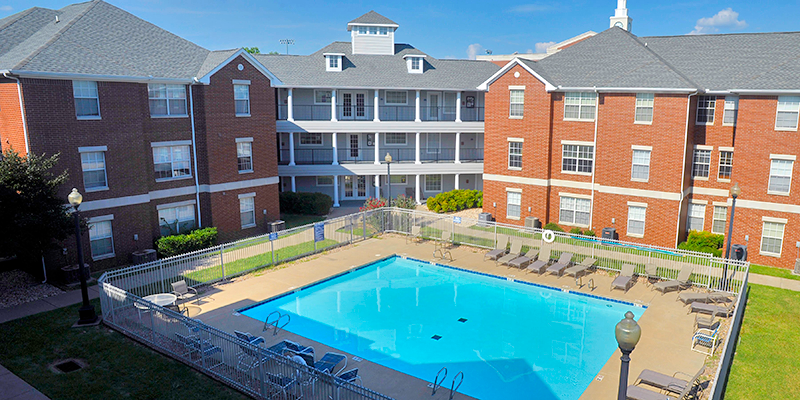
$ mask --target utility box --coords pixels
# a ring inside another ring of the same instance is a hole
[[[281,220],[277,220],[272,222],[269,224],[269,232],[272,233],[282,231],[286,229],[285,226],[285,221]]]
[[[745,261],[747,260],[747,245],[736,244],[732,244],[731,249],[732,247],[732,251],[731,258],[736,260]]]
[[[542,227],[542,225],[540,221],[537,217],[526,217],[524,226],[527,228],[534,228],[538,229]]]
[[[800,275],[800,258],[797,258],[795,264],[794,270],[793,273],[797,275]]]
[[[606,227],[602,229],[602,239],[609,239],[614,240],[618,239],[617,232],[616,234],[616,229],[612,227]]]
[[[493,221],[493,219],[491,213],[482,212],[484,213],[479,213],[477,226],[482,227],[486,227],[490,224],[486,223],[489,222]]]
[[[143,249],[145,250],[134,251],[131,255],[131,265],[137,265],[142,264],[154,261],[157,259],[157,254],[155,249]]]

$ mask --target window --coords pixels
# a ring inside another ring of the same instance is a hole
[[[440,192],[442,189],[442,175],[425,175],[425,192]]]
[[[248,172],[253,171],[252,152],[252,142],[243,142],[245,141],[236,143],[237,149],[237,163],[239,172]]]
[[[300,145],[316,145],[321,146],[323,143],[322,133],[314,133],[300,132]]]
[[[357,33],[360,35],[379,35],[384,36],[388,35],[389,31],[389,27],[359,26],[357,28]]]
[[[714,206],[713,216],[712,223],[712,227],[711,232],[717,234],[725,234],[725,230],[727,214],[727,206]]]
[[[522,195],[520,192],[512,191],[507,191],[507,218],[515,219],[519,219],[521,214],[521,201]]]
[[[719,170],[718,179],[723,179],[730,180],[732,172],[732,163],[733,151],[720,151]]]
[[[151,116],[187,116],[187,109],[186,90],[185,85],[163,84],[148,84],[149,102]]]
[[[99,106],[99,99],[97,86],[97,82],[91,81],[73,81],[73,92],[75,104],[76,115],[78,119],[100,119]]]
[[[315,104],[331,104],[332,95],[332,91],[330,90],[315,90]]]
[[[89,235],[92,258],[96,260],[103,258],[114,257],[113,236],[111,222],[111,220],[104,220],[106,221],[89,222]]]
[[[391,184],[394,185],[406,185],[407,183],[407,176],[405,175],[392,175],[391,178]]]
[[[385,91],[385,103],[388,105],[403,105],[407,104],[407,91]]]
[[[333,186],[334,182],[333,176],[317,176],[316,179],[316,185],[319,186]]]
[[[652,123],[653,117],[654,98],[654,94],[650,93],[637,93],[636,96],[635,121],[637,123]]]
[[[797,130],[798,124],[798,114],[800,114],[800,97],[796,96],[779,96],[778,101],[776,123],[776,129],[781,130]]]
[[[590,199],[567,197],[560,197],[560,205],[559,222],[561,223],[573,225],[588,226],[590,217],[591,201]]]
[[[87,191],[95,190],[108,189],[107,182],[105,160],[103,151],[96,152],[80,152],[83,175],[84,187]]]
[[[773,194],[789,194],[791,185],[791,180],[793,165],[793,160],[781,159],[772,159],[769,180],[768,193]]]
[[[627,235],[632,236],[643,237],[645,230],[646,207],[638,206],[629,206],[628,218]]]
[[[153,156],[155,167],[155,176],[156,180],[167,179],[191,176],[190,157],[190,146],[166,146],[162,147],[153,147]]]
[[[385,133],[385,141],[386,145],[406,145],[407,141],[405,133]]]
[[[338,70],[339,68],[339,56],[329,56],[328,59],[329,63],[328,68],[334,70]]]
[[[254,195],[248,195],[248,197],[240,197],[240,208],[241,224],[242,228],[244,228],[256,226],[255,217]]]
[[[187,233],[196,227],[195,222],[195,207],[192,203],[188,205],[185,205],[158,209],[158,214],[160,230],[160,234],[163,236],[167,236],[176,234]]]
[[[581,145],[568,145],[563,145],[562,160],[562,172],[591,173],[593,168],[593,146]]]
[[[524,114],[524,90],[510,90],[510,112],[509,116],[512,118],[522,118]]]
[[[564,118],[566,119],[586,121],[593,121],[595,116],[596,104],[596,94],[589,92],[568,92],[565,97],[565,107]]]
[[[727,96],[724,100],[723,125],[732,126],[736,125],[738,114],[738,97],[734,96]]]
[[[414,70],[420,70],[421,62],[421,58],[417,57],[411,57],[411,69]]]
[[[715,109],[716,97],[710,96],[699,96],[697,103],[697,110],[696,123],[703,125],[713,125],[714,121],[714,115]]]
[[[692,176],[696,178],[708,178],[710,169],[710,160],[711,150],[696,149],[694,150],[693,159]]]
[[[508,165],[509,169],[522,169],[522,158],[523,142],[519,141],[509,141],[508,146]]]
[[[639,181],[648,181],[649,179],[650,159],[651,151],[642,149],[633,149],[631,179]]]
[[[695,230],[698,231],[703,231],[704,227],[705,205],[703,204],[696,204],[690,203],[688,206],[687,231]]]
[[[764,221],[762,230],[761,247],[760,251],[767,254],[780,256],[782,247],[785,223],[766,221]]]
[[[249,85],[234,85],[235,112],[237,116],[246,116],[250,115]]]

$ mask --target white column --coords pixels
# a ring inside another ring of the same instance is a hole
[[[375,158],[373,163],[377,165],[380,164],[381,156],[380,158],[379,140],[380,134],[376,132],[375,134],[374,149],[374,156]]]
[[[294,121],[293,112],[293,89],[289,87],[288,91],[287,104],[287,120],[290,121]]]
[[[296,178],[295,176],[291,176],[291,190],[292,192],[296,192]]]
[[[453,187],[457,190],[460,189],[460,174],[455,174],[455,187]]]
[[[374,93],[374,116],[373,121],[376,122],[380,122],[379,113],[379,90],[375,88]]]
[[[415,176],[415,199],[417,204],[421,204],[420,197],[420,175],[418,174],[416,175]]]
[[[415,107],[415,122],[421,122],[421,120],[420,115],[421,117],[420,108],[420,101],[421,103],[420,96],[421,92],[420,90],[416,90]]]
[[[456,117],[455,122],[462,122],[461,119],[461,105],[462,93],[460,90],[458,93],[457,91],[456,106]]]
[[[337,133],[333,131],[332,136],[332,144],[333,150],[332,148],[333,154],[333,160],[332,165],[338,165],[338,140]]]
[[[339,179],[338,181],[339,176],[334,174],[333,178],[333,182],[334,194],[333,198],[334,200],[333,207],[340,207],[339,200]]]
[[[460,158],[461,134],[460,132],[457,132],[455,138],[455,162],[456,164],[460,164],[461,162]]]
[[[293,132],[289,132],[289,145],[290,155],[289,166],[295,166],[295,159],[294,138],[294,134]]]
[[[336,107],[337,103],[337,93],[336,89],[332,89],[331,104],[331,121],[336,122],[337,120],[337,111]]]
[[[375,198],[380,198],[380,175],[375,175],[374,178],[375,194]]]
[[[420,140],[421,134],[420,132],[416,132],[415,137],[415,164],[421,164],[420,157]]]

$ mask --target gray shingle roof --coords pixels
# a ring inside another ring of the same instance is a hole
[[[198,78],[203,77],[239,50],[240,49],[232,49],[228,50],[210,51],[196,75]]]
[[[280,79],[287,87],[363,88],[433,89],[454,90],[473,90],[487,78],[501,68],[495,64],[485,61],[436,59],[427,55],[424,62],[425,69],[422,74],[409,74],[403,55],[424,53],[407,44],[395,44],[395,55],[376,55],[352,54],[351,42],[335,42],[308,56],[278,55],[256,55],[257,60]],[[326,72],[323,53],[344,53],[342,72]]]
[[[391,20],[376,12],[372,10],[367,13],[349,22],[348,25],[355,24],[362,24],[387,25],[398,26],[398,24]]]

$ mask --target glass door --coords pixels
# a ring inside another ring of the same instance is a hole
[[[354,114],[356,119],[366,119],[366,102],[364,93],[355,93],[355,105]]]
[[[358,196],[361,197],[366,197],[366,176],[360,175],[356,177],[358,181],[357,184]]]
[[[346,92],[342,92],[342,112],[341,119],[351,119],[353,115],[353,98],[352,93]]]
[[[440,92],[429,92],[428,95],[428,114],[427,116],[429,121],[437,121],[442,119],[441,117],[442,109],[441,105],[442,99]]]
[[[344,189],[344,198],[349,199],[353,199],[366,198],[367,194],[367,176],[359,175],[358,176],[352,175],[343,175]]]

